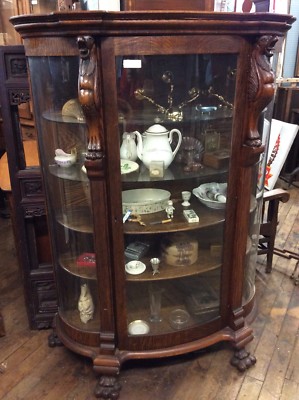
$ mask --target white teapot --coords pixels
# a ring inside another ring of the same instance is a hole
[[[178,151],[182,141],[182,136],[181,132],[177,129],[173,129],[169,131],[164,127],[158,124],[155,124],[148,128],[142,135],[137,131],[133,132],[137,135],[138,142],[137,147],[137,154],[139,158],[148,169],[151,162],[156,161],[163,161],[165,169],[171,164],[175,156]],[[174,132],[178,137],[178,142],[173,152],[170,145],[172,142]]]

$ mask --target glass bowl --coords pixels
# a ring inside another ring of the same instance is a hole
[[[190,318],[190,316],[188,312],[183,309],[174,309],[170,314],[169,319],[171,326],[175,329],[180,329],[184,328],[187,324]]]

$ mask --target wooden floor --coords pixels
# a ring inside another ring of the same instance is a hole
[[[289,277],[295,264],[295,260],[275,256],[273,272],[269,274],[264,273],[264,259],[260,259],[257,265],[257,285],[259,300],[259,313],[253,324],[255,338],[247,348],[257,357],[257,364],[242,374],[228,364],[232,354],[232,350],[229,344],[219,345],[209,350],[169,360],[146,362],[133,362],[124,366],[121,375],[122,390],[120,400],[255,400],[299,400],[299,286],[295,286]],[[21,284],[17,270],[15,249],[9,220],[0,219],[0,306],[5,320],[6,336],[0,339],[0,399],[11,400],[42,400],[82,400],[93,399],[93,392],[97,379],[93,372],[91,362],[71,352],[63,347],[49,348],[47,342],[49,331],[30,331],[28,327]],[[291,201],[281,206],[279,230],[275,246],[299,252],[299,189],[291,187]]]

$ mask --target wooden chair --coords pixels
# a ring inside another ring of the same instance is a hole
[[[274,250],[274,246],[277,229],[278,221],[278,217],[279,203],[281,202],[285,203],[289,200],[290,194],[286,190],[280,189],[274,189],[267,192],[265,191],[263,199],[262,219],[260,229],[260,235],[258,249],[258,255],[266,254],[266,272],[269,273],[272,271],[272,266]]]

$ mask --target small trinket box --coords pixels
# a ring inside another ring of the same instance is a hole
[[[190,209],[191,210],[184,210],[183,213],[184,216],[188,222],[188,223],[192,223],[199,222],[199,218],[197,214],[196,214],[194,210]]]
[[[95,267],[96,265],[95,253],[83,253],[78,257],[76,262],[77,264],[77,266],[84,267]]]
[[[230,154],[228,150],[218,150],[220,151],[210,152],[206,152],[203,157],[203,164],[206,166],[211,167],[217,169],[225,168],[228,166],[229,162]]]
[[[127,260],[138,260],[143,256],[145,255],[149,247],[149,244],[141,242],[136,241],[131,243],[126,247],[125,252],[125,256]]]
[[[149,173],[151,178],[163,178],[164,176],[164,162],[162,161],[151,161],[149,165]]]

